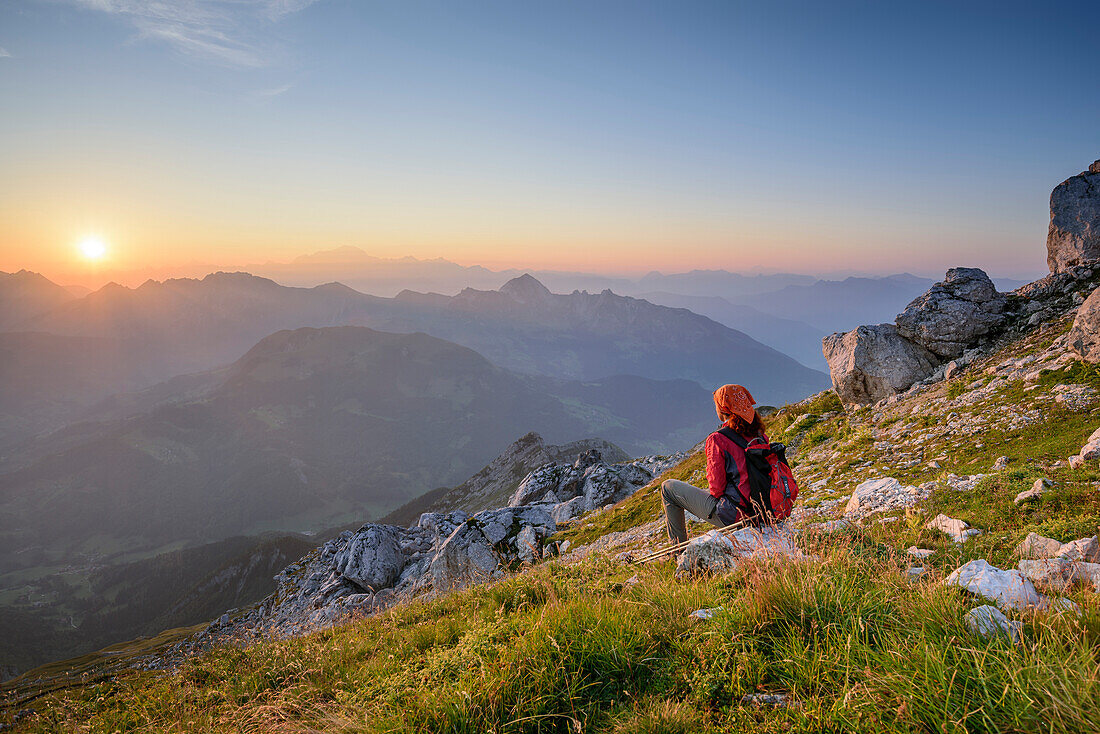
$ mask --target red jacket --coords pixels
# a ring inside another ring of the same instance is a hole
[[[750,490],[745,451],[720,432],[714,432],[707,438],[705,446],[709,491],[712,496],[719,498],[726,494],[728,477],[736,483],[736,488],[747,505],[750,495]],[[744,436],[748,442],[757,436]],[[736,504],[743,504],[735,497],[731,497]],[[760,434],[766,442],[766,435]]]

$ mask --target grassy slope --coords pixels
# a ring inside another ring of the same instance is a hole
[[[1004,567],[1014,564],[1012,549],[1031,529],[1065,541],[1095,532],[1100,516],[1097,467],[1051,470],[1051,462],[1074,452],[1100,420],[1091,407],[1073,411],[1049,400],[1055,383],[1095,383],[1093,371],[1079,367],[1042,379],[1034,391],[1010,382],[984,404],[960,408],[958,383],[970,384],[984,373],[985,362],[959,378],[880,411],[863,410],[821,418],[840,407],[830,393],[780,412],[770,420],[773,437],[800,444],[797,472],[807,507],[842,499],[853,485],[870,476],[896,476],[910,483],[982,470],[1003,454],[1013,459],[1008,470],[991,475],[969,494],[939,486],[918,513],[824,538],[808,533],[804,541],[820,560],[798,565],[745,562],[729,577],[675,581],[670,562],[629,568],[598,554],[573,565],[554,560],[497,583],[430,601],[416,601],[322,633],[242,648],[230,644],[189,660],[174,673],[135,673],[45,696],[19,726],[26,731],[677,732],[736,731],[1093,731],[1100,716],[1100,605],[1090,589],[1069,594],[1084,610],[1083,616],[1017,615],[1024,623],[1024,645],[972,636],[961,620],[979,602],[937,582],[966,559],[982,557]],[[657,482],[608,511],[595,513],[561,534],[576,544],[654,520],[659,513]],[[1035,422],[1012,429],[947,430],[949,413],[969,413],[991,422],[1035,408],[1043,408]],[[923,526],[924,519],[942,510],[987,531],[961,547]],[[937,550],[922,581],[907,580],[905,548],[913,543]],[[1018,509],[1011,499],[1041,474],[1059,482],[1038,504]],[[757,692],[789,692],[798,705],[779,709],[741,704],[743,695]],[[1053,329],[1011,347],[989,363],[1043,348],[1059,332]],[[697,453],[665,475],[702,484],[702,457]],[[695,622],[686,615],[699,607],[723,607],[709,623]],[[937,457],[943,469],[927,467]]]

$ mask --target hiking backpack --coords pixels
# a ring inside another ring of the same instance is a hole
[[[780,443],[770,443],[763,438],[758,437],[748,441],[731,428],[723,428],[717,431],[742,448],[745,454],[750,496],[747,500],[741,495],[738,484],[728,482],[724,498],[731,500],[736,497],[737,509],[754,524],[769,524],[786,519],[790,514],[798,495],[799,488],[785,457],[785,446]],[[728,523],[733,521],[722,517]]]

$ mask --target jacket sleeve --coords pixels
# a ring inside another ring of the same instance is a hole
[[[720,497],[724,494],[727,482],[726,463],[724,453],[717,443],[713,433],[708,438],[705,445],[706,465],[706,471],[710,495]]]

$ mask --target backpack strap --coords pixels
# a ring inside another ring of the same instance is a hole
[[[745,438],[731,428],[727,427],[723,427],[716,432],[721,434],[744,450],[747,449],[748,443]]]
[[[746,450],[750,444],[762,439],[759,437],[755,438],[751,441],[749,441],[731,428],[727,427],[724,427],[715,432],[719,433],[729,439],[743,450]]]

